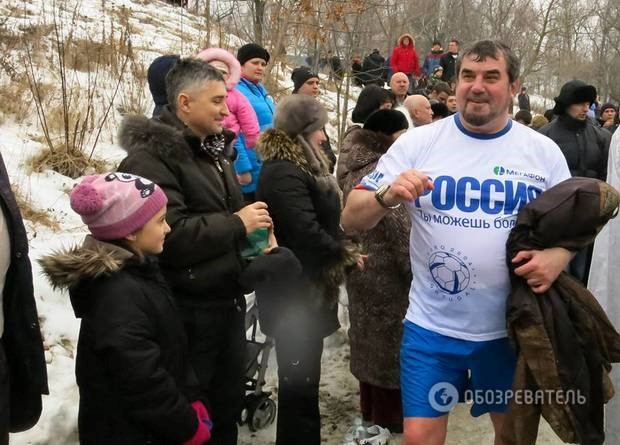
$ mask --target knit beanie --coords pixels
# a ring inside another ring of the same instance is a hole
[[[152,62],[148,69],[147,76],[150,91],[156,106],[163,106],[168,104],[167,94],[165,80],[167,74],[180,59],[180,55],[165,55],[157,58]]]
[[[298,67],[293,70],[291,76],[292,82],[293,80],[294,86],[293,93],[296,94],[301,87],[306,82],[310,79],[315,78],[320,78],[317,74],[311,72],[310,68],[304,67]]]
[[[102,241],[122,239],[140,229],[167,204],[167,198],[161,188],[151,181],[135,175],[117,172],[87,176],[73,189],[70,195],[70,204],[72,209],[81,216],[82,220],[88,227],[93,237]]]
[[[392,135],[399,131],[408,129],[409,125],[406,117],[402,111],[391,109],[382,109],[374,112],[366,119],[363,128],[375,132],[380,132],[388,135]]]
[[[268,63],[270,59],[270,55],[266,49],[259,45],[255,43],[249,43],[239,48],[237,54],[237,58],[240,64],[240,65],[244,65],[248,60],[255,58],[259,58],[264,60]]]
[[[567,82],[561,87],[560,94],[554,98],[555,102],[555,105],[553,109],[554,113],[558,115],[563,114],[566,109],[571,105],[586,102],[593,103],[596,101],[597,91],[595,87],[580,80],[573,80],[568,82]]]
[[[295,94],[287,97],[280,101],[277,106],[274,118],[274,128],[281,130],[291,137],[294,138],[299,135],[309,134],[324,127],[328,121],[328,116],[324,107],[314,98],[310,96]]]
[[[601,114],[607,109],[611,108],[615,110],[617,113],[618,109],[613,103],[609,102],[607,102],[601,106],[600,111]]]

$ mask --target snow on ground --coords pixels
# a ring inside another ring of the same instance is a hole
[[[49,170],[39,173],[28,173],[26,165],[29,158],[41,150],[40,133],[33,108],[32,114],[18,125],[9,117],[0,127],[0,150],[5,160],[11,181],[34,208],[45,210],[61,226],[58,232],[26,220],[30,244],[30,256],[33,267],[35,293],[45,344],[51,395],[43,398],[43,412],[39,423],[29,431],[11,436],[11,444],[70,445],[78,443],[76,426],[77,422],[78,394],[74,376],[75,352],[79,323],[74,317],[67,294],[53,290],[43,277],[36,260],[51,251],[81,242],[86,232],[78,216],[70,210],[68,195],[76,181]],[[138,60],[148,65],[153,58],[166,53],[192,54],[205,45],[205,19],[161,2],[146,3],[128,0],[83,0],[77,4],[79,21],[75,31],[76,36],[98,38],[104,26],[108,33],[113,22],[117,26],[120,17],[125,17],[132,29],[131,39]],[[320,395],[323,420],[323,443],[339,445],[358,414],[358,385],[348,369],[349,352],[346,336],[346,307],[341,307],[343,328],[326,341]],[[52,3],[44,0],[30,0],[19,4],[19,14],[8,3],[0,2],[0,11],[7,19],[5,26],[17,34],[25,26],[53,21]],[[470,419],[464,407],[458,407],[454,414],[450,426],[449,444],[484,444],[492,442],[489,419]],[[122,116],[115,108],[94,155],[114,165],[123,158],[123,152],[114,143],[114,134]],[[253,434],[245,426],[240,429],[240,445],[274,443],[275,429],[275,424]],[[273,398],[277,400],[276,356],[272,353],[265,388],[273,392]],[[330,112],[330,122],[334,125],[336,118],[337,94],[330,88],[320,97]],[[213,32],[224,37],[225,41],[212,44],[237,46],[243,42],[231,34]],[[279,89],[291,91],[290,70],[284,73]],[[540,444],[556,444],[547,428],[542,430]],[[71,13],[66,7],[60,17],[66,28]],[[10,56],[19,64],[21,54],[15,49]],[[327,130],[334,141],[337,133],[331,124]],[[111,83],[102,94],[111,95]],[[352,86],[353,95],[357,96],[359,89]],[[150,96],[145,89],[147,100],[150,108]],[[355,102],[349,102],[348,109],[352,109]],[[42,49],[45,42],[38,42]],[[68,2],[75,8],[76,2]]]

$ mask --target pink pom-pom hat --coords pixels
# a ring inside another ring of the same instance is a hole
[[[93,237],[102,241],[121,239],[137,231],[143,226],[167,204],[167,198],[163,191],[156,184],[149,180],[135,175],[117,172],[87,176],[73,189],[70,195],[70,204],[73,210],[81,216],[82,220],[88,227]]]

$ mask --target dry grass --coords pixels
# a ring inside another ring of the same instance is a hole
[[[0,125],[4,123],[8,118],[12,117],[16,123],[21,123],[31,115],[33,110],[32,94],[26,76],[21,76],[14,80],[10,80],[0,86]],[[56,87],[50,84],[41,83],[40,87],[41,95],[44,100],[48,100],[53,93]]]
[[[133,51],[126,30],[114,30],[104,38],[102,42],[81,38],[71,39],[67,42],[65,55],[68,69],[84,72],[94,72],[97,64],[108,69],[115,76],[120,74],[122,64],[127,56],[130,60],[134,58]]]
[[[151,102],[150,96],[147,93],[147,73],[148,69],[145,64],[137,60],[131,60],[129,66],[131,74],[124,77],[120,88],[119,95],[120,102],[116,107],[117,111],[122,115],[129,114],[145,114]]]
[[[34,207],[31,199],[25,197],[17,185],[11,185],[12,189],[23,218],[33,223],[33,224],[47,227],[56,232],[60,230],[59,222],[47,211],[40,209]]]
[[[85,153],[66,150],[62,148],[51,151],[47,148],[41,152],[31,157],[26,163],[30,172],[42,172],[49,169],[74,179],[87,174],[102,173],[108,171],[109,167],[105,161],[95,158],[89,158]]]
[[[8,117],[13,117],[17,123],[21,123],[27,118],[30,113],[30,109],[32,104],[31,95],[27,79],[23,78],[15,82],[10,81],[6,84],[0,86],[0,125],[4,123]]]

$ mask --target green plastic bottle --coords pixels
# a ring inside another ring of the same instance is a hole
[[[269,230],[266,228],[259,228],[247,235],[245,244],[241,252],[242,257],[246,259],[252,259],[258,256],[262,255],[264,249],[266,249],[269,245]]]

